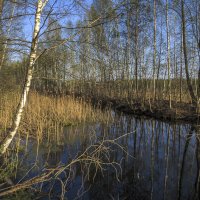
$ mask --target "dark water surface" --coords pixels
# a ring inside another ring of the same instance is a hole
[[[92,167],[88,165],[90,171],[88,177],[86,168],[82,169],[80,164],[74,164],[71,168],[71,173],[63,173],[55,180],[35,186],[39,190],[44,193],[36,195],[40,199],[58,199],[64,190],[67,191],[63,198],[70,199],[149,199],[159,200],[164,199],[172,200],[179,199],[199,199],[198,195],[200,179],[199,171],[200,161],[200,148],[198,136],[198,131],[188,124],[181,124],[167,123],[150,119],[137,119],[132,116],[118,115],[113,112],[114,122],[110,124],[92,124],[82,125],[78,127],[66,127],[62,133],[52,140],[47,140],[39,145],[35,142],[29,140],[27,150],[27,154],[23,156],[23,162],[17,176],[18,181],[27,173],[23,180],[25,180],[40,173],[46,168],[52,168],[56,166],[63,166],[70,162],[77,154],[81,154],[87,147],[102,140],[119,138],[116,142],[124,147],[124,151],[116,145],[112,145],[112,150],[109,155],[111,160],[121,163],[122,173],[120,173],[120,169],[117,165],[116,170],[111,166],[105,166],[104,169],[96,171]],[[64,178],[69,176],[68,182],[64,182]],[[26,171],[32,167],[28,174]],[[49,196],[44,195],[49,192]]]

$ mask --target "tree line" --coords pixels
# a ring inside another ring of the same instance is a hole
[[[0,0],[0,81],[6,78],[5,70],[13,72],[13,79],[16,79],[16,84],[21,82],[21,98],[9,136],[4,144],[5,150],[14,136],[19,125],[30,87],[36,90],[56,94],[63,94],[68,92],[117,98],[134,99],[155,102],[159,100],[165,100],[171,110],[173,102],[179,103],[183,102],[191,103],[198,108],[200,96],[200,2],[196,0],[95,0],[91,2],[86,0],[81,1],[75,0],[68,1],[60,0]]]

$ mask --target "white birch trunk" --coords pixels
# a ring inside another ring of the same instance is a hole
[[[156,72],[156,55],[157,57],[156,53],[157,55],[156,42],[156,24],[157,26],[156,21],[156,0],[154,0],[154,48],[153,63],[153,98],[155,101],[156,95],[156,80],[155,76]]]
[[[168,76],[168,88],[169,102],[170,110],[172,106],[171,103],[171,66],[170,51],[170,39],[169,26],[168,11],[169,10],[168,5],[168,0],[166,0],[166,21],[167,37],[167,60]]]
[[[38,40],[38,35],[40,28],[40,24],[41,14],[44,7],[48,1],[49,0],[38,0],[36,13],[35,16],[35,23],[32,41],[32,46],[31,46],[29,63],[28,67],[28,71],[26,77],[26,79],[21,97],[20,102],[17,109],[15,117],[13,121],[12,127],[10,131],[5,139],[2,144],[0,149],[0,153],[3,154],[5,153],[7,149],[17,132],[21,119],[24,108],[26,104],[27,99],[30,88],[31,83],[33,74],[34,66],[36,55]]]

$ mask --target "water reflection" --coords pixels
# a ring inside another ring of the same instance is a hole
[[[120,162],[123,172],[119,182],[116,178],[115,172],[111,169],[105,171],[104,174],[98,173],[94,180],[85,176],[81,166],[76,166],[72,169],[74,181],[67,185],[67,191],[66,195],[69,199],[73,199],[86,190],[89,190],[77,199],[151,199],[155,200],[166,199],[199,199],[200,175],[199,167],[200,165],[199,129],[188,124],[182,125],[170,123],[166,123],[150,119],[139,119],[129,116],[115,114],[115,122],[109,125],[103,124],[85,124],[78,127],[64,128],[63,133],[58,137],[59,142],[55,141],[39,144],[39,152],[36,159],[37,142],[30,141],[28,145],[29,153],[23,160],[23,166],[30,167],[30,163],[34,163],[37,158],[37,167],[29,173],[29,177],[38,173],[46,166],[51,167],[67,163],[78,154],[86,149],[90,144],[94,144],[102,139],[114,139],[119,137],[124,134],[127,134],[118,140],[118,143],[123,146],[129,155],[117,148],[112,151],[112,159]],[[59,193],[61,185],[55,183],[53,188],[51,184],[51,191],[55,190],[55,194]],[[22,171],[18,170],[18,180],[22,175]],[[40,199],[47,199],[45,197]]]

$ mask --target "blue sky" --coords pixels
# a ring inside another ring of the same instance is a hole
[[[31,41],[32,37],[33,30],[34,26],[34,16],[28,16],[24,18],[23,26],[24,34],[26,40]],[[73,9],[72,11],[71,9],[72,15],[67,16],[65,17],[61,20],[59,20],[60,22],[65,23],[69,20],[70,20],[75,23],[75,21],[76,21],[81,18],[81,14],[80,11]],[[54,6],[54,11],[58,11],[58,12],[62,11],[67,8],[68,5],[72,8],[72,5],[70,1],[62,0],[58,0],[56,4]],[[83,1],[81,0],[78,2],[84,2],[84,6],[88,8],[88,10],[92,2],[92,0],[87,0]],[[53,5],[54,1],[55,0],[49,0],[48,5],[47,4],[46,9]],[[28,11],[32,13],[35,11],[32,9]],[[65,5],[66,7],[63,6]],[[67,5],[65,4],[69,4]]]

